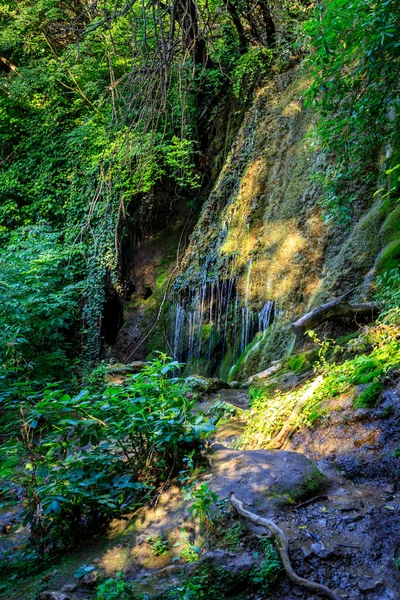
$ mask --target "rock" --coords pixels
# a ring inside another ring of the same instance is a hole
[[[395,488],[394,484],[388,484],[383,490],[385,494],[392,495],[395,493]]]
[[[242,386],[241,385],[238,381],[231,381],[233,382],[229,382],[231,383],[229,384],[232,389],[238,389]]]
[[[64,585],[60,592],[63,592],[67,593],[70,592],[75,592],[78,588],[78,584],[76,583],[70,583],[72,584],[68,584]]]
[[[356,515],[347,515],[343,517],[343,521],[346,522],[351,523],[355,523],[364,519],[365,517],[366,516],[362,514],[358,514]]]
[[[198,391],[206,393],[210,393],[215,392],[222,389],[228,389],[231,387],[228,383],[221,379],[217,378],[208,378],[197,375],[192,376],[188,377],[184,380],[194,391]]]
[[[86,587],[90,589],[96,587],[98,578],[98,574],[97,571],[92,571],[84,575],[84,576],[81,580],[82,584]]]
[[[122,364],[109,365],[107,374],[105,374],[104,379],[106,383],[122,383],[127,376],[131,375],[136,374],[142,371],[145,366],[147,366],[147,363],[143,361],[135,361],[126,365]]]
[[[332,557],[335,553],[334,551],[324,547],[322,543],[318,542],[311,545],[311,551],[318,557],[322,559],[327,559]]]
[[[313,462],[300,453],[276,450],[255,450],[243,451],[231,450],[219,444],[213,446],[210,457],[215,471],[209,481],[210,487],[221,497],[227,497],[234,492],[237,498],[242,501],[248,506],[252,505],[257,507],[257,512],[269,511],[287,504],[293,504],[308,496],[315,494],[327,483],[327,479],[322,475]]]
[[[70,596],[62,592],[58,591],[43,591],[39,596],[39,600],[70,600]]]
[[[362,577],[358,583],[358,587],[362,593],[367,593],[378,590],[382,585],[382,581],[371,577],[365,576],[366,577]]]
[[[57,569],[43,576],[40,581],[42,582],[40,583],[45,583],[49,581],[51,579],[57,575],[58,571]]]
[[[220,549],[216,549],[206,553],[202,557],[200,561],[209,562],[222,568],[224,567],[229,569],[229,573],[235,576],[238,575],[244,571],[250,571],[257,562],[254,557],[253,553],[247,552],[236,554]]]
[[[301,550],[305,559],[307,559],[314,554],[314,553],[311,547],[307,546],[301,546]]]

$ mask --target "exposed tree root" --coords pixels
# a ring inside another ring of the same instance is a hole
[[[239,514],[255,525],[259,525],[265,527],[270,531],[275,542],[285,570],[290,580],[295,584],[304,587],[313,592],[324,595],[332,600],[341,600],[340,596],[325,586],[299,576],[293,570],[289,556],[289,543],[285,533],[272,521],[257,515],[245,509],[242,502],[238,500],[233,493],[230,498],[232,504],[236,509]]]

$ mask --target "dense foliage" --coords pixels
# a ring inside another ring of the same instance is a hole
[[[200,182],[201,154],[210,142],[209,135],[224,100],[240,105],[250,100],[253,87],[274,61],[283,66],[295,45],[302,47],[294,32],[306,15],[308,3],[286,0],[279,9],[280,29],[275,26],[276,15],[269,0],[263,0],[253,7],[246,0],[201,2],[190,0],[155,0],[147,4],[126,0],[109,0],[99,3],[82,0],[66,3],[55,0],[19,0],[0,3],[0,232],[19,231],[18,237],[26,237],[26,227],[41,226],[58,240],[61,258],[71,251],[68,259],[71,270],[85,282],[80,310],[84,307],[83,322],[72,326],[83,335],[79,348],[89,358],[97,358],[100,346],[99,324],[104,297],[102,291],[105,273],[112,272],[116,284],[125,219],[128,212],[143,211],[135,227],[147,226],[158,209],[148,193],[167,182],[171,193],[185,196],[190,203]],[[51,303],[64,304],[69,289],[55,288]],[[37,278],[47,278],[46,268],[37,264]],[[71,289],[68,302],[74,304],[76,299]],[[31,355],[22,353],[26,362],[31,362]],[[11,334],[5,342],[15,343]],[[38,251],[33,240],[32,254]],[[4,258],[14,249],[10,246]]]
[[[396,166],[399,161],[399,136],[398,121],[399,109],[400,43],[398,35],[400,27],[400,4],[398,0],[379,2],[371,0],[332,0],[316,4],[314,17],[306,23],[306,32],[310,37],[312,49],[309,59],[314,79],[307,95],[309,103],[319,111],[320,115],[317,131],[319,143],[328,156],[328,168],[320,177],[325,188],[325,203],[332,216],[350,216],[351,205],[357,200],[365,185],[377,185],[378,164],[376,155],[381,154],[381,159],[386,160],[387,170]],[[398,181],[392,175],[384,187],[397,192]]]
[[[132,376],[125,385],[109,387],[102,391],[84,390],[74,397],[52,385],[40,392],[19,384],[2,397],[3,407],[7,412],[2,418],[7,420],[8,441],[2,446],[0,476],[3,496],[12,498],[18,488],[26,498],[25,522],[30,524],[31,539],[41,556],[57,548],[59,543],[72,543],[81,537],[84,529],[107,522],[111,517],[127,513],[155,495],[171,477],[185,466],[185,456],[193,451],[202,434],[213,430],[213,426],[201,415],[194,415],[191,411],[194,401],[187,398],[185,387],[167,375],[180,366],[175,362],[167,362],[163,356],[148,365],[140,374]]]
[[[199,452],[200,440],[215,427],[194,409],[194,395],[176,375],[181,365],[162,354],[122,384],[105,386],[102,366],[87,376],[101,349],[101,323],[106,279],[117,295],[122,289],[121,248],[128,231],[140,237],[161,209],[157,202],[178,198],[192,204],[200,196],[202,180],[210,185],[213,136],[225,137],[227,116],[236,115],[250,104],[256,89],[267,75],[286,72],[305,58],[313,80],[306,94],[306,104],[316,112],[315,144],[324,156],[321,172],[316,174],[324,189],[325,216],[348,219],[366,196],[370,205],[378,195],[393,213],[399,190],[400,157],[399,149],[400,0],[325,0],[315,3],[304,0],[258,0],[155,0],[145,3],[134,0],[71,0],[0,0],[0,422],[2,446],[0,450],[0,497],[5,506],[19,498],[30,533],[30,543],[5,560],[0,573],[7,578],[11,571],[25,570],[65,549],[84,534],[157,498],[176,474],[184,484]],[[374,408],[400,362],[399,327],[399,255],[398,224],[389,222],[385,260],[377,279],[377,298],[385,305],[382,319],[342,346],[324,340],[310,363],[303,355],[291,357],[283,368],[291,372],[314,366],[316,380],[290,392],[252,388],[252,419],[243,436],[244,444],[270,445],[281,425],[283,402],[288,419],[295,412],[295,426],[311,426],[324,416],[328,400],[356,388],[354,408]],[[168,590],[169,598],[232,598],[236,583],[228,573],[204,571],[185,581],[181,590]],[[217,536],[218,530],[210,515],[218,497],[203,483],[191,489],[191,514],[201,527]],[[243,587],[267,590],[281,566],[269,542],[261,542],[265,560],[250,570]],[[97,598],[137,598],[134,588],[121,579],[101,583]],[[162,538],[152,539],[154,556],[165,554],[167,542]],[[181,556],[192,562],[200,556],[195,546],[188,544]],[[226,405],[214,409],[214,420],[227,415]],[[240,538],[237,528],[230,536]]]

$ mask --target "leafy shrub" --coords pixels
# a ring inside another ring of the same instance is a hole
[[[154,556],[158,556],[167,554],[169,547],[169,543],[167,539],[161,535],[157,536],[148,538],[148,542],[150,543],[151,547],[151,551]]]
[[[386,310],[389,310],[400,306],[400,270],[396,268],[385,272],[381,275],[377,277],[377,292],[376,296],[377,300],[383,302]]]
[[[135,600],[137,597],[131,583],[123,582],[122,573],[118,573],[116,579],[111,578],[100,584],[97,588],[97,592],[94,600]]]
[[[377,178],[375,157],[384,144],[396,147],[397,119],[387,119],[387,112],[395,109],[397,92],[390,83],[399,78],[400,64],[396,34],[399,28],[399,1],[375,2],[360,0],[330,0],[315,3],[314,16],[304,25],[314,51],[308,57],[312,68],[313,82],[307,92],[307,101],[320,113],[316,130],[319,145],[331,157],[328,169],[319,174],[325,190],[324,203],[330,212],[329,217],[349,218],[351,201]],[[389,160],[398,162],[395,155]],[[399,187],[397,182],[390,192]]]
[[[193,519],[198,519],[201,527],[205,527],[207,528],[211,527],[212,521],[212,508],[218,499],[217,494],[210,489],[207,482],[203,482],[199,487],[194,489],[189,492],[189,497],[193,498],[194,500],[189,509]]]
[[[78,271],[82,268],[79,245],[72,250],[62,244],[62,235],[45,225],[17,229],[12,235],[3,236],[3,246],[0,250],[0,359],[8,368],[35,369],[42,375],[52,376],[57,371],[58,377],[67,370],[68,363],[66,352],[69,332],[76,323],[79,315],[79,299],[84,289],[83,275]]]
[[[203,432],[213,427],[202,417],[192,415],[193,400],[186,398],[186,388],[176,380],[168,378],[168,373],[180,366],[175,362],[168,362],[164,355],[152,362],[139,374],[132,376],[125,385],[107,388],[103,394],[90,395],[86,389],[73,398],[52,386],[48,386],[41,395],[25,400],[9,399],[9,409],[15,416],[13,435],[2,450],[3,461],[0,475],[24,487],[27,498],[26,522],[30,524],[32,541],[44,549],[52,542],[68,539],[72,541],[81,534],[83,529],[134,509],[156,493],[157,487],[182,466],[187,449],[193,447]]]
[[[251,581],[265,591],[269,589],[274,582],[275,582],[282,567],[280,559],[271,541],[267,539],[262,539],[261,541],[264,557],[263,563],[260,567],[256,566],[252,568],[250,576]]]

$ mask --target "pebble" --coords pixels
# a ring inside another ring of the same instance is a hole
[[[62,592],[58,591],[43,591],[39,596],[39,600],[70,600],[70,596],[69,596]]]
[[[70,583],[72,584],[67,584],[62,587],[61,592],[66,592],[64,593],[72,592],[76,591],[78,588],[78,584],[76,583]]]
[[[382,581],[369,577],[362,577],[358,583],[358,588],[359,588],[361,592],[366,593],[374,591],[380,588],[382,584]]]
[[[316,543],[311,545],[311,551],[318,557],[322,559],[327,559],[331,557],[335,554],[333,550],[324,547],[322,543],[318,542]]]

